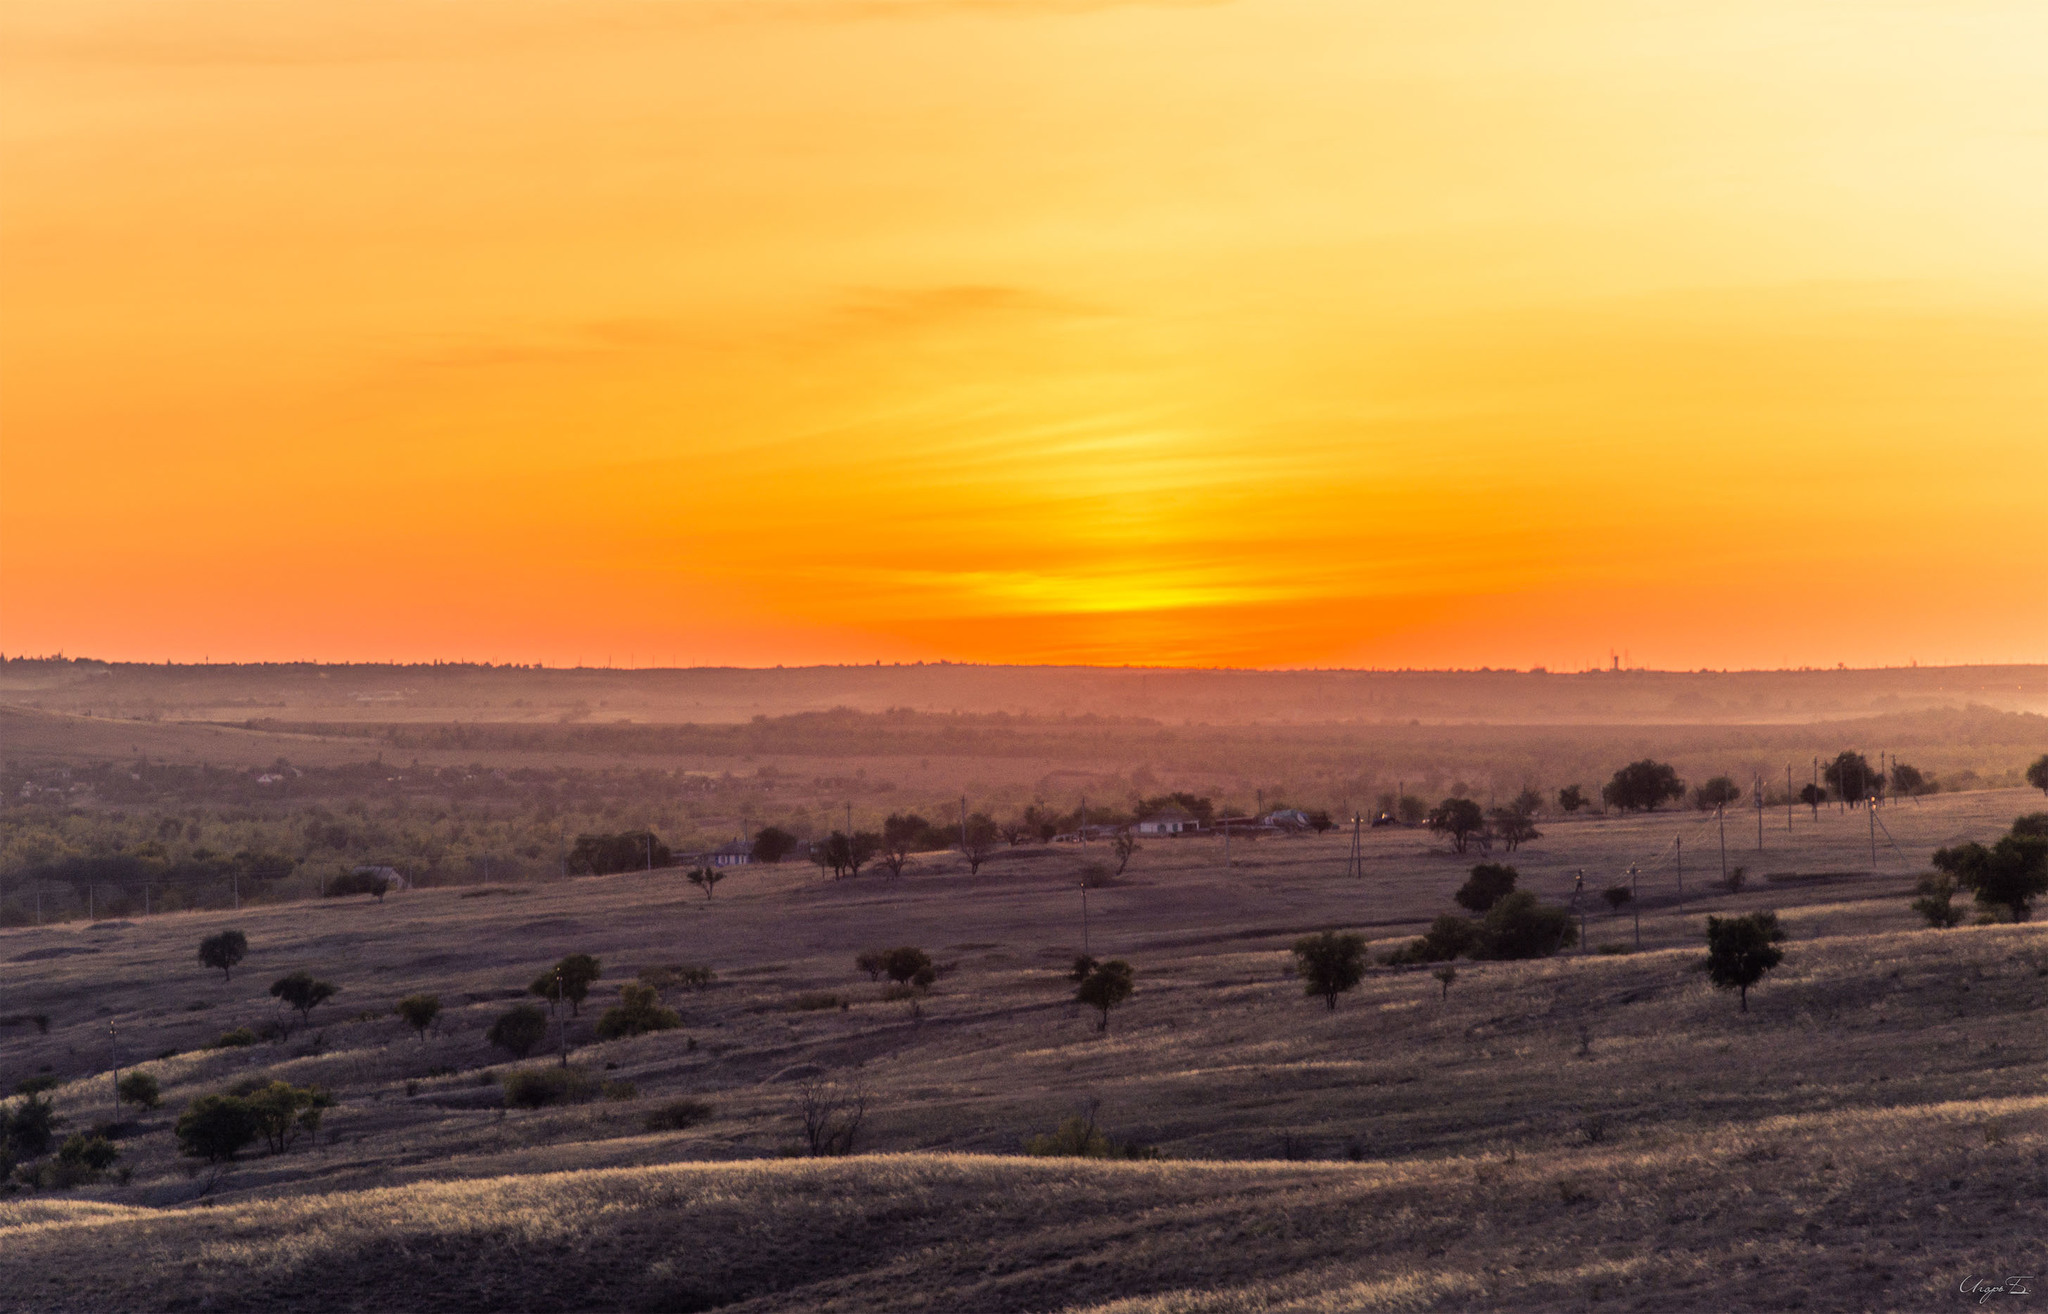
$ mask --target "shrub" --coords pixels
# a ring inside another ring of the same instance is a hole
[[[838,995],[825,992],[804,992],[790,998],[783,1006],[786,1010],[803,1012],[827,1010],[841,1008],[844,1001]]]
[[[627,983],[621,987],[619,1004],[607,1010],[598,1021],[596,1030],[600,1038],[609,1040],[679,1027],[681,1023],[679,1013],[661,1006],[657,992],[652,986],[636,983]]]
[[[1099,965],[1099,960],[1090,955],[1082,954],[1074,957],[1068,976],[1069,981],[1077,984],[1086,979]]]
[[[380,902],[391,889],[392,883],[389,877],[374,869],[362,868],[339,873],[326,882],[323,888],[324,897],[344,897],[361,894],[370,895]]]
[[[621,1079],[604,1082],[601,1091],[602,1096],[606,1101],[621,1102],[637,1099],[640,1094],[637,1084],[633,1081]]]
[[[643,1119],[643,1125],[647,1131],[676,1131],[685,1130],[709,1119],[714,1111],[711,1105],[699,1100],[685,1098],[670,1101],[647,1113]]]
[[[1693,797],[1695,808],[1704,811],[1716,811],[1739,801],[1743,792],[1730,777],[1716,776],[1694,790]]]
[[[14,1093],[20,1095],[32,1095],[55,1089],[62,1084],[59,1078],[51,1075],[39,1075],[23,1079],[16,1084]]]
[[[102,1135],[96,1134],[89,1136],[80,1134],[67,1138],[52,1161],[45,1164],[35,1176],[38,1184],[49,1189],[65,1189],[98,1181],[119,1157],[119,1149]]]
[[[1764,974],[1782,962],[1783,952],[1775,946],[1786,937],[1779,927],[1774,912],[1765,911],[1734,918],[1709,917],[1707,929],[1708,955],[1704,966],[1716,988],[1738,990],[1742,1011],[1746,1013],[1746,991],[1760,981]]]
[[[882,973],[899,984],[913,983],[920,974],[934,972],[933,960],[924,950],[910,946],[902,946],[882,952]],[[925,983],[936,979],[934,974]]]
[[[804,1150],[813,1157],[844,1155],[852,1152],[867,1111],[868,1095],[866,1088],[858,1079],[843,1083],[815,1076],[801,1083],[796,1091],[796,1113],[804,1140]]]
[[[248,1027],[237,1027],[219,1035],[210,1047],[217,1049],[221,1049],[254,1046],[258,1038]]]
[[[878,982],[884,970],[885,951],[877,949],[860,952],[856,957],[856,969],[869,973],[871,981]]]
[[[1603,890],[1600,897],[1609,905],[1611,912],[1618,913],[1620,908],[1633,900],[1633,892],[1628,885],[1616,885]]]
[[[2034,832],[2034,817],[2017,820],[2010,833],[1988,848],[1976,842],[1939,850],[1933,855],[1933,866],[1951,876],[1959,886],[1971,891],[1981,908],[2002,910],[2015,922],[2028,921],[2034,899],[2048,892],[2048,838]]]
[[[1391,965],[1402,965],[1448,961],[1472,951],[1479,942],[1479,925],[1470,919],[1453,914],[1444,914],[1439,916],[1424,935],[1389,956],[1386,961]]]
[[[1455,902],[1475,913],[1486,913],[1501,899],[1514,891],[1519,874],[1514,867],[1500,864],[1486,863],[1474,866],[1468,880],[1453,896]]]
[[[1317,935],[1302,937],[1295,942],[1293,950],[1298,976],[1304,981],[1304,994],[1323,997],[1329,1010],[1334,1012],[1338,995],[1355,987],[1363,978],[1365,967],[1365,943],[1363,937],[1357,934],[1326,931]]]
[[[529,987],[529,992],[552,1003],[570,1002],[573,1016],[580,1015],[580,1003],[587,997],[590,985],[601,977],[601,962],[589,954],[575,953],[566,956],[551,969],[541,974]]]
[[[396,1002],[393,1012],[415,1031],[423,1043],[428,1029],[438,1017],[441,1007],[438,997],[432,994],[422,993],[408,996]]]
[[[255,1141],[262,1134],[257,1115],[245,1100],[231,1095],[211,1094],[196,1098],[179,1118],[174,1132],[181,1154],[215,1163],[231,1161],[239,1151]]]
[[[1910,906],[1922,916],[1930,927],[1944,929],[1958,925],[1966,915],[1963,910],[1954,906],[1952,901],[1958,887],[1952,877],[1946,871],[1924,875],[1918,882],[1917,896]]]
[[[273,1153],[283,1153],[302,1135],[317,1135],[323,1111],[335,1104],[334,1098],[320,1086],[295,1087],[283,1081],[273,1081],[245,1096],[245,1102],[254,1117],[258,1131]]]
[[[1109,1012],[1127,1000],[1134,990],[1134,969],[1125,960],[1113,959],[1099,965],[1076,987],[1076,1001],[1098,1010],[1100,1016],[1098,1031],[1107,1032]]]
[[[1449,988],[1457,978],[1457,972],[1454,966],[1448,963],[1444,963],[1433,970],[1432,974],[1442,987],[1442,999],[1447,1002]]]
[[[681,987],[702,991],[715,981],[716,973],[708,967],[688,963],[642,968],[637,975],[639,982],[660,991]]]
[[[120,1101],[136,1105],[140,1109],[148,1110],[157,1108],[161,1102],[160,1087],[156,1078],[147,1072],[132,1071],[122,1075],[117,1084],[117,1094]]]
[[[33,1158],[47,1152],[54,1141],[54,1131],[60,1120],[56,1114],[53,1102],[40,1092],[31,1092],[24,1095],[21,1102],[10,1112],[0,1108],[0,1148],[13,1157],[22,1159]]]
[[[1531,892],[1518,891],[1503,897],[1488,913],[1478,929],[1485,957],[1496,959],[1515,960],[1549,956],[1577,942],[1577,930],[1568,911],[1561,907],[1542,905]]]
[[[1605,942],[1596,946],[1596,952],[1601,955],[1613,956],[1626,955],[1632,952],[1632,946],[1624,942]]]
[[[539,1007],[529,1004],[519,1004],[501,1014],[487,1030],[486,1038],[489,1043],[521,1059],[526,1057],[545,1040],[549,1024],[547,1016]]]
[[[501,1081],[506,1105],[517,1108],[537,1108],[552,1105],[585,1102],[591,1098],[596,1085],[586,1070],[580,1067],[520,1069],[505,1075]]]
[[[202,940],[198,950],[198,959],[204,966],[224,971],[224,981],[230,980],[233,967],[240,963],[248,951],[248,940],[241,930],[225,930]]]
[[[1077,1115],[1066,1120],[1053,1132],[1029,1138],[1024,1145],[1024,1154],[1039,1157],[1069,1157],[1132,1160],[1158,1160],[1163,1156],[1154,1148],[1115,1141],[1099,1130],[1092,1120]]]

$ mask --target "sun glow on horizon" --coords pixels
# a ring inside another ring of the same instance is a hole
[[[568,664],[604,652],[733,665],[926,659],[1167,665],[1588,667],[1613,648],[1673,668],[2048,660],[2048,573],[2037,548],[2048,457],[2048,14],[2016,3],[1569,5],[1007,0],[652,0],[261,3],[257,0],[19,0],[0,27],[0,648],[133,658],[466,657]]]

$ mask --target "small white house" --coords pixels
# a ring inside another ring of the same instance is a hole
[[[1198,829],[1198,821],[1190,814],[1177,808],[1140,818],[1135,828],[1140,835],[1175,835],[1193,832]]]
[[[735,839],[709,852],[705,857],[709,864],[716,867],[752,864],[752,845],[745,840]]]

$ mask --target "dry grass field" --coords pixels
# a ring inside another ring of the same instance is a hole
[[[927,855],[903,876],[836,881],[796,864],[739,871],[709,901],[672,871],[527,886],[477,887],[0,932],[0,1016],[47,1014],[51,1028],[0,1027],[0,1080],[51,1074],[68,1131],[110,1122],[109,1057],[158,1076],[165,1107],[120,1118],[125,1181],[0,1200],[0,1302],[27,1308],[416,1308],[1329,1310],[1371,1308],[1930,1308],[1967,1277],[2048,1271],[2048,930],[2034,925],[1924,930],[1905,903],[1932,847],[2000,831],[2041,796],[2008,791],[1946,795],[1887,809],[1874,870],[1866,817],[1825,810],[1728,839],[1751,878],[1740,894],[1718,889],[1717,836],[1696,813],[1556,822],[1511,860],[1545,899],[1565,899],[1580,868],[1592,893],[1641,864],[1642,952],[1461,965],[1447,993],[1426,972],[1379,969],[1329,1013],[1292,978],[1287,948],[1298,934],[1331,926],[1364,930],[1383,951],[1426,926],[1470,866],[1412,830],[1366,832],[1364,879],[1345,876],[1348,834],[1240,842],[1150,840],[1121,880],[1088,892],[1088,948],[1135,964],[1139,988],[1100,1036],[1063,976],[1083,937],[1078,872],[1104,853],[1063,845],[1009,850],[971,877],[957,856]],[[482,1032],[544,966],[579,950],[601,957],[605,973],[569,1031],[570,1057],[623,1097],[532,1111],[504,1109],[495,1080],[513,1067]],[[189,1099],[257,1075],[326,1086],[339,1098],[313,1144],[244,1158],[218,1175],[176,1158],[170,1126]],[[1790,934],[1786,959],[1740,1011],[1695,969],[1705,914],[1775,907]],[[853,1159],[793,1160],[796,1091],[813,1074],[866,1088],[870,1113]],[[603,1043],[593,1020],[643,966],[711,965],[714,985],[668,992],[682,1029]],[[300,966],[342,987],[289,1042],[214,1051],[215,1035],[274,1016],[268,982]],[[1162,1150],[1161,1163],[1021,1158],[1024,1140],[1088,1109],[1111,1136]],[[950,968],[926,997],[894,998],[852,963],[862,948],[919,944]],[[230,983],[194,960],[200,937],[228,925],[246,930],[253,948]],[[445,1012],[423,1042],[390,1014],[397,997],[436,992]],[[713,1106],[699,1126],[648,1133],[646,1113],[681,1096]],[[1591,942],[1632,947],[1635,920],[1593,902]],[[1683,902],[1667,852],[1682,834],[1687,858]]]

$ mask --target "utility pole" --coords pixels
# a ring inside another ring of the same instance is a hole
[[[1717,818],[1719,825],[1721,870],[1724,887],[1728,876],[1725,835],[1725,807],[1717,807]]]
[[[88,923],[96,921],[95,887],[89,880],[87,884],[88,892]]]
[[[1232,832],[1227,818],[1222,822],[1223,836],[1223,846],[1226,870],[1231,869],[1230,837]]]
[[[116,1121],[119,1121],[120,1104],[119,1095],[119,1075],[118,1052],[116,1044],[116,1030],[114,1022],[110,1019],[108,1025],[110,1056],[112,1105]]]
[[[1764,811],[1763,788],[1760,775],[1754,779],[1754,790],[1758,840],[1757,848],[1760,853],[1764,850]]]
[[[1871,866],[1874,875],[1877,867],[1877,853],[1875,843],[1876,813],[1876,801],[1874,797],[1867,801],[1867,809],[1869,820]]]
[[[1363,879],[1363,865],[1361,816],[1355,809],[1354,814],[1354,828],[1347,865],[1346,876]]]
[[[1636,896],[1638,884],[1638,868],[1633,864],[1629,870],[1630,890],[1631,894],[1630,905],[1634,912],[1634,935],[1635,947],[1639,952],[1641,948],[1640,917],[1640,900]]]
[[[1588,942],[1585,913],[1582,901],[1584,890],[1584,871],[1582,867],[1577,872],[1570,908],[1578,914],[1580,933],[1580,951],[1582,956],[1587,952]]]
[[[851,820],[851,806],[849,800],[845,806],[846,827],[845,832],[850,843],[853,832]]]
[[[1084,956],[1090,953],[1089,911],[1087,897],[1087,880],[1085,875],[1081,878],[1080,885],[1081,899],[1084,927],[1084,940],[1083,944]]]
[[[560,1067],[566,1069],[568,1048],[566,1037],[566,1027],[567,1019],[560,1016],[559,1010],[566,1002],[562,969],[558,965],[555,971],[555,999],[554,1003],[558,1021],[558,1029],[560,1052]]]
[[[960,799],[960,822],[961,844],[964,851],[968,843],[967,824],[967,797],[963,795]]]
[[[1793,830],[1793,797],[1791,783],[1791,766],[1788,762],[1786,769],[1786,801],[1788,834]]]
[[[239,869],[231,872],[231,886],[233,894],[233,906],[235,910],[239,911]]]
[[[1082,793],[1080,803],[1080,816],[1077,831],[1080,844],[1086,846],[1087,840],[1088,810],[1085,793]]]
[[[1675,840],[1677,885],[1679,904],[1682,912],[1684,902],[1682,834]]]

